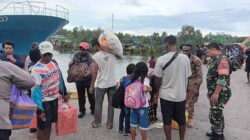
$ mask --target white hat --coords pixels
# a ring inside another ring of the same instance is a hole
[[[53,43],[51,43],[47,41],[44,41],[39,44],[39,49],[41,53],[41,55],[48,53],[49,53],[53,54],[54,50],[54,48],[52,44]]]

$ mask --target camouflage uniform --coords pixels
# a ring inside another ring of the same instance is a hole
[[[191,119],[193,118],[194,108],[194,104],[198,101],[200,85],[201,85],[203,79],[202,76],[202,68],[201,61],[197,56],[193,55],[191,55],[190,59],[192,74],[189,78],[188,82],[187,95],[186,102],[187,102],[189,117],[189,119]]]
[[[209,116],[210,122],[212,126],[211,129],[212,129],[212,133],[219,134],[219,135],[223,134],[224,126],[224,121],[223,110],[225,105],[229,100],[229,99],[231,96],[231,91],[229,87],[230,80],[230,76],[231,70],[230,72],[230,67],[228,59],[225,55],[220,55],[222,56],[219,56],[213,61],[208,70],[207,77],[207,82],[208,96],[209,100],[214,93],[216,88],[216,85],[220,85],[224,87],[223,88],[219,94],[218,102],[215,104],[211,104],[211,101],[210,104],[210,109]]]

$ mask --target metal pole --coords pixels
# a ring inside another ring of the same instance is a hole
[[[46,10],[47,12],[46,7],[46,3],[44,3],[45,5],[44,10],[44,14],[46,17]]]
[[[112,14],[112,31],[114,31],[114,14]]]
[[[24,5],[22,5],[22,13],[24,16],[24,9],[25,9]]]
[[[13,3],[14,7],[14,16],[15,14],[15,3]]]

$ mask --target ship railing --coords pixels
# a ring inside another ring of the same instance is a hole
[[[56,5],[56,9],[48,8],[45,2],[27,1],[25,2],[12,2],[8,4],[0,10],[0,14],[3,15],[39,15],[52,16],[62,18],[68,20],[69,20],[69,10],[60,5]]]

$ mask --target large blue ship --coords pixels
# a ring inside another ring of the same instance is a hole
[[[69,10],[61,6],[57,5],[55,9],[51,9],[46,6],[46,3],[42,2],[31,2],[28,1],[24,2],[12,2],[8,4],[0,10],[0,42],[7,40],[13,41],[15,45],[15,53],[21,55],[27,55],[30,49],[32,42],[40,42],[46,39],[55,33],[69,22]]]

